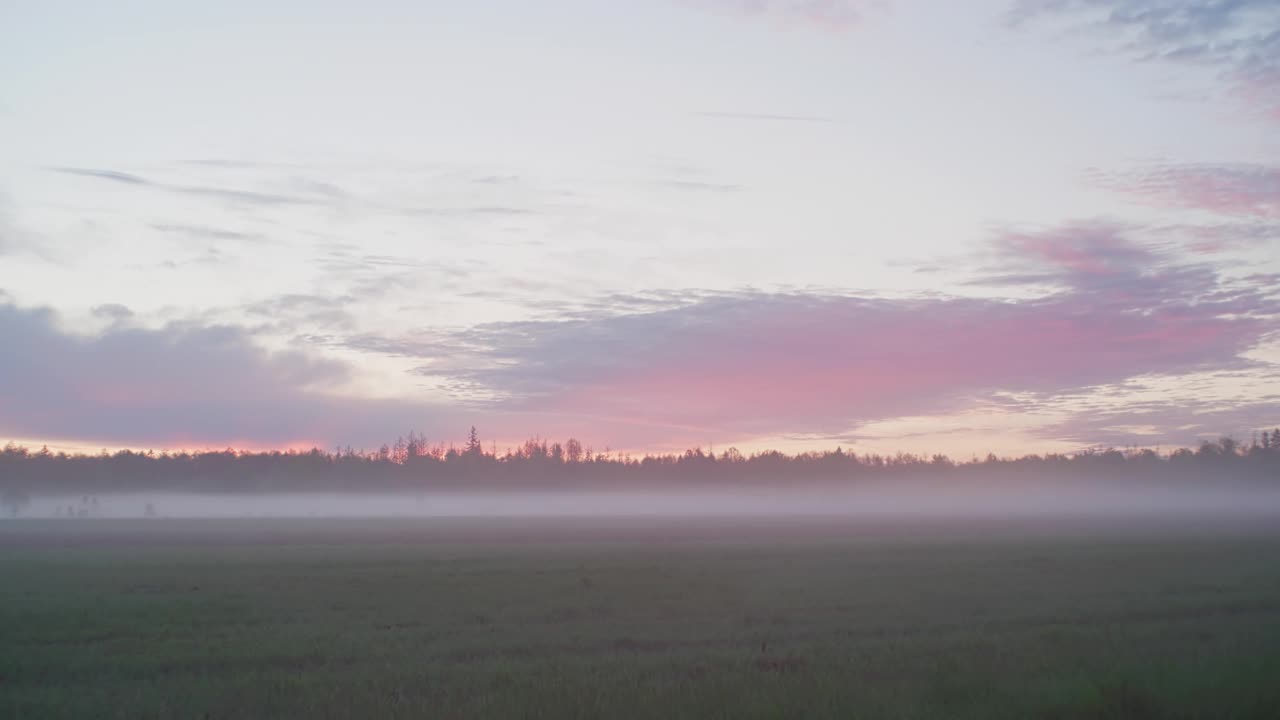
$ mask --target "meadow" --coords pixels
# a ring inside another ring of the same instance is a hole
[[[1077,521],[899,522],[842,518],[364,519],[360,520],[14,520],[0,525],[0,716],[10,718],[1002,718],[1271,718],[1280,716],[1280,529],[1263,522],[1133,524]]]

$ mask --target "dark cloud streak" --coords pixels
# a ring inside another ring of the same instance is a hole
[[[56,172],[141,187],[150,187],[187,195],[203,197],[240,204],[267,205],[312,205],[323,204],[334,199],[331,192],[322,193],[323,198],[260,192],[240,189],[160,183],[149,180],[140,176],[115,170],[59,167],[50,169]]]
[[[97,169],[66,167],[50,168],[53,172],[107,180],[119,183],[134,185],[151,186],[155,184],[137,175],[118,171]]]
[[[263,236],[258,234],[241,232],[206,226],[179,224],[154,223],[149,226],[155,230],[161,232],[183,235],[199,239],[251,241],[263,240]]]

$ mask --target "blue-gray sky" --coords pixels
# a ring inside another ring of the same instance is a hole
[[[1280,6],[1266,0],[985,0],[954,4],[919,0],[586,0],[431,2],[8,2],[0,11],[0,439],[74,447],[373,445],[412,428],[447,443],[473,423],[500,445],[534,433],[641,451],[699,445],[1020,452],[1106,444],[1168,445],[1280,423]]]

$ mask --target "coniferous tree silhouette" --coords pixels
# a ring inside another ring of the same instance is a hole
[[[469,431],[468,440],[464,451],[464,455],[470,458],[479,458],[483,453],[483,449],[475,426],[472,426]]]

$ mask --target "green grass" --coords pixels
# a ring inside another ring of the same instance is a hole
[[[1280,531],[1107,533],[1059,532],[842,532],[688,535],[653,543],[603,527],[555,542],[529,542],[540,530],[490,544],[481,532],[459,537],[412,522],[25,522],[0,527],[0,717],[24,718],[458,718],[487,717],[602,718],[1272,718],[1280,716]]]

